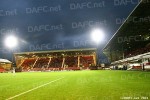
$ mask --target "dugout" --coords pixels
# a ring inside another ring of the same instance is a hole
[[[60,50],[42,51],[30,52],[14,53],[14,55],[16,63],[17,68],[22,69],[22,71],[49,71],[66,70],[75,70],[88,69],[96,66],[97,59],[97,55],[96,53],[97,49],[95,48],[88,48],[86,49],[78,49]]]

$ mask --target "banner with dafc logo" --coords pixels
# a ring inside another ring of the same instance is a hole
[[[140,0],[0,0],[0,40],[0,50],[2,54],[0,57],[2,57],[10,50],[4,46],[3,42],[3,38],[11,34],[16,35],[19,39],[19,44],[16,48],[12,49],[16,52],[40,51],[51,50],[71,49],[78,48],[84,48],[99,47],[101,50],[107,42],[120,26],[136,6]],[[101,28],[105,33],[105,42],[97,44],[91,39],[91,31],[96,28]]]

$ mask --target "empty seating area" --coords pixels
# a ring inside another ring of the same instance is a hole
[[[23,71],[27,71],[31,69],[33,66],[36,60],[35,58],[26,58],[28,59],[24,59],[23,63],[19,66],[21,66]]]
[[[65,65],[69,67],[77,67],[78,59],[78,57],[66,57],[65,60]]]
[[[84,49],[78,49],[60,50],[42,51],[28,52],[16,53],[14,54],[16,62],[16,66],[22,70],[23,71],[52,71],[69,70],[79,70],[90,69],[92,64],[92,66],[96,66],[96,48],[88,48]]]
[[[95,63],[94,62],[93,56],[81,56],[80,60],[81,58],[80,62],[83,69],[87,69],[90,65],[91,67],[91,64]]]
[[[0,73],[6,72],[5,71],[5,69],[4,68],[0,66]]]
[[[49,68],[60,68],[62,65],[63,58],[61,57],[53,57],[55,58],[51,58],[51,61],[49,65]]]
[[[76,56],[66,56],[64,57],[49,57],[30,58],[24,59],[23,63],[21,64],[22,70],[23,71],[52,71],[67,70],[80,70],[81,68],[84,69],[88,69],[90,65],[94,63],[94,61],[93,56],[78,56],[80,57]]]
[[[150,47],[144,47],[146,48],[141,48],[133,51],[131,52],[126,53],[126,58],[134,56],[145,53],[150,52]]]
[[[36,61],[34,66],[32,67],[35,68],[47,68],[47,64],[48,64],[50,58],[38,58],[37,61]]]
[[[65,61],[64,68],[66,70],[80,70],[80,68],[78,66],[78,57],[76,56],[67,56],[69,57],[65,57]]]

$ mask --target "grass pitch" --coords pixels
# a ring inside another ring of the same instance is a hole
[[[40,72],[18,73],[14,74],[10,73],[4,73],[0,74],[0,100],[5,100],[10,98],[11,97],[15,97],[11,100],[117,100],[124,99],[128,100],[135,99],[141,100],[142,99],[150,99],[150,72],[134,71],[112,71],[101,70],[99,71],[77,71],[55,72]],[[15,96],[24,92],[27,92],[23,94],[18,96]],[[42,87],[43,84],[47,84],[43,86]]]

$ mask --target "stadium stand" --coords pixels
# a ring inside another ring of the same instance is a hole
[[[147,0],[142,0],[142,1],[132,13],[125,21],[121,27],[116,33],[110,40],[104,48],[103,51],[106,56],[107,54],[107,56],[111,62],[111,66],[127,66],[127,65],[133,68],[130,69],[143,69],[143,64],[144,66],[146,61],[147,62],[149,63],[148,60],[145,61],[144,57],[147,56],[149,57],[147,59],[150,59],[149,55],[150,49],[150,2],[145,1]]]
[[[4,68],[0,66],[0,73],[6,72],[5,71],[5,69]]]
[[[16,64],[18,68],[21,67],[22,69],[22,71],[52,71],[69,70],[75,70],[88,69],[92,66],[90,65],[94,66],[92,67],[96,66],[96,49],[94,48],[91,48],[87,49],[82,49],[64,50],[47,51],[43,52],[32,52],[16,53],[14,54],[16,59]]]
[[[0,59],[0,73],[6,72],[10,70],[12,65],[12,62],[6,59]]]
[[[34,64],[36,60],[37,59],[31,58],[26,58],[28,59],[24,59],[23,63],[19,66],[22,66],[22,70],[24,71],[28,71],[33,68]]]

